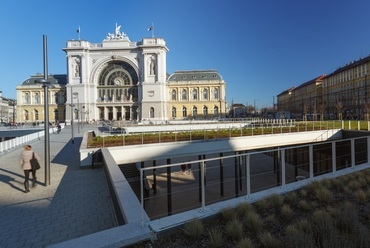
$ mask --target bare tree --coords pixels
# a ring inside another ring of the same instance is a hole
[[[366,120],[369,121],[370,109],[370,102],[366,102],[364,105],[364,107],[366,114]]]
[[[340,101],[336,103],[336,107],[338,114],[338,119],[341,120],[342,120],[342,114],[344,107],[344,105],[342,101]]]

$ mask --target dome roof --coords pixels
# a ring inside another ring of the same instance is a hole
[[[210,80],[222,80],[222,78],[219,73],[215,70],[193,70],[191,71],[175,71],[168,79],[169,82],[180,81],[191,81]]]
[[[55,84],[66,85],[67,83],[67,75],[65,74],[59,74],[55,75],[49,75],[47,81],[51,83],[49,84]],[[21,84],[25,86],[28,85],[34,85],[38,83],[38,82],[35,81],[42,81],[44,78],[43,74],[36,74],[38,75],[30,76],[32,77],[27,79]]]

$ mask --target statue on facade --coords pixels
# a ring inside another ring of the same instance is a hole
[[[129,41],[128,37],[127,36],[123,31],[121,34],[120,28],[121,30],[121,25],[117,25],[117,24],[116,22],[115,32],[113,33],[108,33],[108,35],[107,35],[105,40],[110,40],[108,41],[117,40],[125,40]]]

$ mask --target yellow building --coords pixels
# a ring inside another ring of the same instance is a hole
[[[17,107],[16,120],[18,123],[31,124],[42,123],[44,120],[44,111],[45,103],[44,90],[43,86],[40,82],[44,78],[42,74],[37,74],[24,81],[21,85],[16,87],[17,95]],[[48,84],[48,92],[49,122],[53,123],[65,120],[65,112],[67,75],[49,75],[47,80]]]
[[[170,119],[206,119],[221,118],[225,117],[226,109],[225,91],[226,85],[222,78],[216,70],[194,70],[192,71],[176,71],[167,79],[168,95],[168,112],[170,116]]]

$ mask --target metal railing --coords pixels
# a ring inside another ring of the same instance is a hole
[[[353,170],[356,166],[369,163],[370,155],[370,137],[360,137],[356,138],[325,142],[259,151],[232,152],[208,158],[204,155],[187,156],[180,162],[173,163],[168,158],[166,164],[153,163],[159,165],[140,168],[140,182],[141,188],[140,197],[142,208],[152,220],[187,211],[197,209],[202,213],[211,204],[242,196],[249,199],[252,194],[275,188],[283,189],[289,185],[304,180],[310,182],[319,178],[337,176],[339,171],[349,168]],[[148,184],[152,186],[150,189],[146,188]]]

